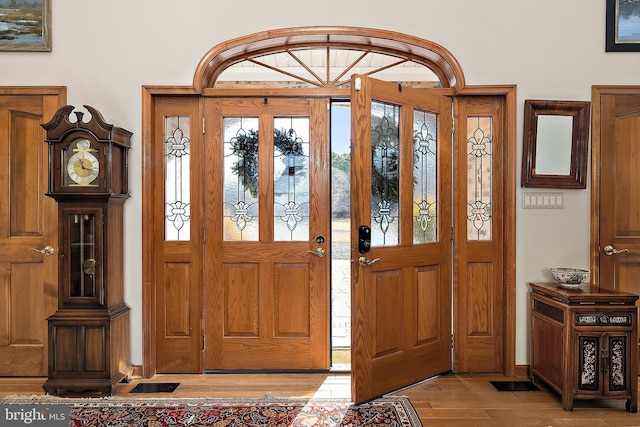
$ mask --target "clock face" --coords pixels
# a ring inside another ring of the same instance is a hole
[[[98,186],[99,169],[100,165],[98,157],[98,152],[88,139],[80,138],[73,141],[65,151],[66,167],[65,181],[67,185]]]

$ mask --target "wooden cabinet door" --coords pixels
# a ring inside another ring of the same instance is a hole
[[[65,88],[0,88],[0,165],[0,224],[0,320],[0,376],[47,376],[47,317],[55,312],[57,305],[58,286],[57,255],[58,251],[57,216],[57,207],[54,200],[45,196],[48,184],[48,156],[44,130],[39,126],[51,118],[60,106],[64,105],[66,94]],[[42,254],[30,249],[42,249],[46,246],[52,246],[56,253],[51,255]]]
[[[370,227],[370,253],[358,253],[358,244],[352,244],[352,356],[352,399],[358,403],[451,369],[451,316],[452,214],[451,205],[452,183],[452,100],[425,90],[407,88],[361,76],[353,76],[352,81],[352,242],[359,242],[359,227]]]

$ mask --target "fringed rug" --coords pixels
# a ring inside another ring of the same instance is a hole
[[[107,426],[112,427],[129,426],[147,426],[151,427],[174,426],[226,426],[232,427],[301,426],[371,426],[404,427],[423,426],[409,400],[404,397],[390,397],[380,398],[357,406],[346,400],[330,399],[278,399],[274,398],[254,399],[135,399],[112,397],[106,398],[86,399],[60,398],[39,396],[30,399],[14,398],[0,400],[0,405],[21,405],[20,408],[32,406],[38,409],[49,405],[49,411],[55,409],[50,405],[63,405],[69,408],[69,426]],[[32,426],[40,425],[33,421]]]

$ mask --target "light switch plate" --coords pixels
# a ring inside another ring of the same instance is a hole
[[[563,192],[524,192],[522,199],[522,209],[563,209]]]

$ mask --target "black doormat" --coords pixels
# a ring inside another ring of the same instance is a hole
[[[530,381],[490,381],[493,386],[499,391],[536,391],[540,389]]]
[[[129,393],[171,393],[178,387],[180,383],[138,383]]]

